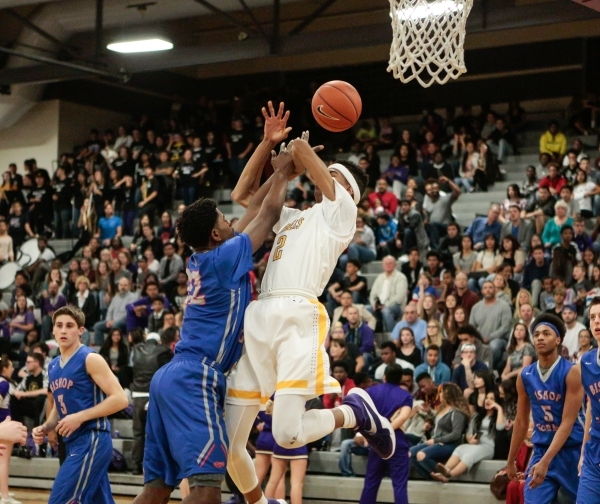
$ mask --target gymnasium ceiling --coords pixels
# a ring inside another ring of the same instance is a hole
[[[221,76],[348,65],[388,60],[391,35],[389,0],[47,0],[43,2],[27,0],[0,0],[0,91],[65,80],[92,78],[144,91],[144,79],[139,76],[153,75],[153,92],[160,93],[160,80],[166,97],[174,73],[189,79],[201,79]],[[569,38],[600,36],[600,13],[583,5],[599,0],[580,0],[582,5],[570,0],[476,0],[468,21],[466,43],[467,50]],[[119,55],[105,50],[106,43],[131,33],[166,35],[174,44],[174,49],[161,53]],[[138,76],[127,83],[125,76]],[[101,16],[96,15],[101,6]]]

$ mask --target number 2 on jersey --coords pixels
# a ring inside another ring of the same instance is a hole
[[[281,235],[277,240],[277,246],[274,251],[273,260],[274,261],[275,261],[279,260],[282,256],[283,250],[282,250],[285,245],[287,237],[286,235]]]
[[[59,403],[60,410],[62,414],[63,415],[67,415],[67,409],[63,399],[64,395],[63,394],[59,394],[57,398]]]

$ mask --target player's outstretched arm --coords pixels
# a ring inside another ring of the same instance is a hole
[[[263,139],[254,152],[245,167],[239,180],[231,194],[232,200],[236,202],[247,209],[253,196],[258,191],[261,177],[264,167],[276,145],[286,139],[292,127],[287,127],[287,121],[291,112],[285,111],[285,106],[283,102],[280,103],[278,112],[276,114],[272,103],[270,100],[268,103],[268,110],[263,106],[262,113],[265,121]]]
[[[305,167],[315,184],[319,187],[326,198],[331,201],[335,201],[335,189],[334,180],[324,162],[318,157],[316,153],[307,141],[303,139],[295,139],[291,148],[295,166]]]
[[[515,421],[513,425],[513,431],[508,459],[507,460],[507,474],[510,479],[517,481],[516,457],[518,452],[526,437],[529,426],[529,419],[531,408],[530,401],[523,383],[521,373],[517,378],[517,388],[518,396],[517,411]]]
[[[87,372],[96,385],[106,394],[107,398],[94,407],[75,413],[69,414],[61,419],[58,423],[56,429],[57,433],[63,436],[68,436],[74,432],[81,424],[87,421],[111,415],[125,408],[128,404],[128,400],[123,390],[116,377],[104,359],[99,354],[91,353],[86,358],[86,368]]]
[[[250,238],[252,245],[253,253],[260,247],[275,224],[279,221],[287,190],[287,186],[288,178],[294,169],[294,165],[291,154],[286,151],[282,151],[276,158],[273,151],[271,163],[272,162],[275,172],[272,178],[272,184],[261,206],[259,213],[248,225],[245,232]]]
[[[560,451],[571,433],[574,424],[579,414],[583,399],[584,392],[581,381],[581,374],[580,367],[577,365],[572,367],[567,376],[566,381],[566,388],[562,419],[549,447],[538,463],[529,468],[529,472],[532,476],[530,487],[534,488],[540,485],[545,478],[549,465],[558,452]]]

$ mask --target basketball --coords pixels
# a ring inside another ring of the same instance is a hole
[[[355,125],[359,118],[362,110],[362,101],[360,96],[356,89],[349,83],[337,80],[328,82],[322,85],[315,93],[312,100],[312,112],[318,124],[327,130],[333,132],[341,132],[350,128]]]

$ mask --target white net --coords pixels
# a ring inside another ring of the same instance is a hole
[[[464,45],[466,21],[473,4],[473,0],[390,0],[390,16],[392,20],[393,34],[388,71],[393,71],[394,77],[405,83],[415,79],[424,87],[428,87],[434,83],[445,84],[450,78],[455,79],[467,71],[464,62]]]

